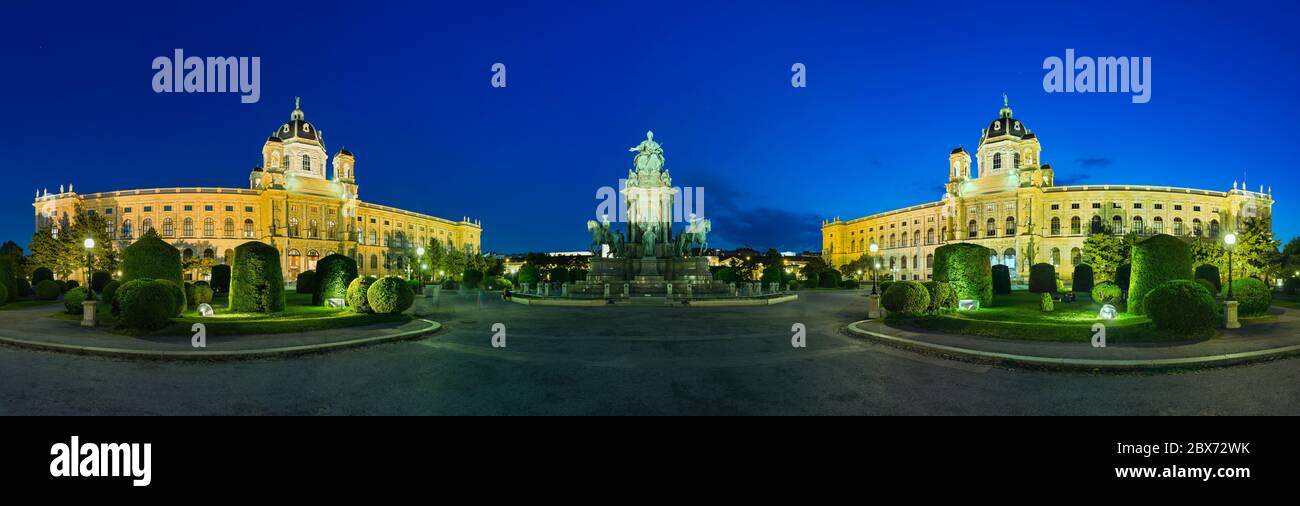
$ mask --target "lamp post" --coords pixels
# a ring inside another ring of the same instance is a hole
[[[420,274],[420,283],[423,284],[423,275],[425,266],[424,261],[424,257],[426,250],[422,245],[417,248],[417,255],[421,263]]]
[[[1233,281],[1233,268],[1232,253],[1237,239],[1234,233],[1229,233],[1224,236],[1224,240],[1228,255],[1228,285],[1227,300],[1230,301],[1234,300],[1234,294],[1232,285]]]
[[[83,245],[86,251],[86,272],[85,283],[87,294],[87,298],[93,300],[93,292],[90,281],[91,277],[92,251],[95,246],[95,242],[93,238],[86,238],[83,243]]]
[[[872,257],[872,268],[871,272],[872,276],[872,289],[871,294],[875,296],[878,292],[877,288],[878,284],[877,277],[877,272],[880,266],[878,260],[875,256],[879,248],[877,244],[873,242],[869,246],[869,251]]]

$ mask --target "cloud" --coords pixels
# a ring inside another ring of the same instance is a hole
[[[818,250],[821,242],[821,217],[814,213],[794,211],[775,207],[768,201],[740,191],[725,181],[712,177],[697,178],[697,184],[705,190],[705,201],[704,214],[712,223],[711,246],[730,248],[748,245],[757,248],[776,248],[780,250]]]
[[[1080,166],[1086,168],[1108,167],[1114,162],[1110,158],[1098,157],[1092,157],[1090,158],[1080,158],[1076,159],[1076,163]]]
[[[1059,186],[1066,186],[1078,184],[1089,179],[1089,175],[1085,173],[1080,173],[1076,174],[1073,174],[1055,177],[1054,183]]]

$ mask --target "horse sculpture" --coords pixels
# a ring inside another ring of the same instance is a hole
[[[677,238],[677,248],[679,256],[689,256],[692,250],[693,245],[698,244],[701,252],[707,250],[707,235],[711,230],[711,222],[706,219],[700,219],[692,222]]]
[[[608,225],[592,220],[588,220],[587,225],[587,229],[592,236],[592,241],[590,247],[590,251],[595,255],[600,255],[602,252],[602,245],[609,245],[612,252],[616,255],[620,254],[622,247],[622,242],[621,237],[613,233]]]

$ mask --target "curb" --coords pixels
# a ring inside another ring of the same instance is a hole
[[[1145,370],[1210,368],[1264,361],[1300,354],[1300,344],[1270,349],[1226,354],[1160,359],[1086,359],[1032,356],[978,350],[938,344],[883,334],[863,329],[857,325],[869,322],[862,320],[847,325],[849,332],[900,348],[933,354],[965,361],[999,365],[1007,365],[1030,368],[1051,369],[1137,371]]]
[[[278,357],[318,353],[382,343],[412,339],[434,333],[441,329],[442,325],[438,322],[426,319],[416,319],[430,324],[426,327],[387,336],[359,338],[320,344],[289,346],[259,349],[219,351],[209,351],[153,350],[84,346],[28,340],[0,336],[0,343],[30,349],[86,355],[93,355],[120,358],[173,360],[216,360]]]

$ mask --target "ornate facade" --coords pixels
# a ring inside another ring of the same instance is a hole
[[[234,248],[248,241],[261,241],[279,248],[285,278],[292,281],[301,271],[314,269],[318,259],[333,253],[344,253],[356,259],[362,275],[404,274],[415,248],[437,239],[442,246],[476,253],[480,249],[481,223],[465,218],[453,221],[359,200],[354,153],[342,148],[329,158],[321,134],[296,105],[290,119],[267,138],[262,148],[262,163],[250,172],[248,189],[203,187],[139,189],[83,194],[73,193],[71,185],[55,194],[39,194],[34,203],[37,228],[52,227],[55,233],[69,225],[77,212],[98,213],[107,218],[107,233],[122,249],[151,227],[186,256],[204,255],[219,263],[230,263]],[[332,175],[326,176],[327,158],[331,163]]]
[[[1121,185],[1055,186],[1052,166],[1040,163],[1041,147],[1036,135],[1015,116],[1005,100],[1002,110],[983,132],[974,160],[964,148],[953,149],[949,155],[949,177],[942,200],[845,221],[836,218],[822,223],[823,254],[828,263],[839,266],[869,254],[870,243],[877,244],[884,274],[895,273],[895,279],[924,280],[930,277],[934,248],[951,241],[978,243],[990,247],[990,262],[1007,265],[1015,277],[1027,278],[1030,262],[1055,264],[1059,277],[1070,279],[1075,265],[1081,263],[1083,241],[1091,233],[1101,231],[1118,234],[1135,233],[1141,236],[1163,233],[1188,238],[1200,236],[1214,237],[1236,228],[1242,219],[1253,216],[1271,218],[1272,190],[1250,191],[1234,182],[1230,192],[1155,186]],[[974,161],[978,161],[979,174],[972,173]]]

